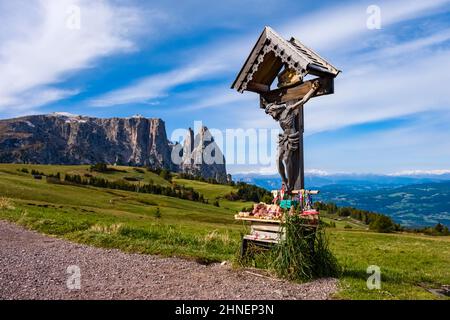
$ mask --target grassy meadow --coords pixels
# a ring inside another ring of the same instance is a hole
[[[209,204],[164,196],[85,186],[47,183],[45,177],[41,180],[35,179],[30,173],[21,172],[21,168],[33,169],[46,174],[91,174],[111,180],[133,177],[138,179],[138,183],[153,183],[169,186],[170,182],[153,173],[128,167],[116,167],[117,171],[106,173],[91,173],[88,166],[24,165],[0,164],[0,219],[8,220],[49,235],[63,238],[76,242],[110,248],[118,248],[124,251],[169,256],[179,256],[205,263],[226,260],[234,260],[239,249],[241,235],[249,231],[245,225],[234,220],[234,214],[242,208],[250,206],[250,202],[228,201],[222,197],[235,189],[230,186],[216,185],[173,177],[172,183],[192,187],[209,200]],[[323,213],[323,221],[337,225],[327,230],[331,248],[344,270],[340,280],[340,290],[334,298],[340,299],[447,299],[431,293],[428,289],[450,284],[450,237],[435,237],[407,234],[381,234],[368,231],[365,225],[351,218],[339,219]],[[366,286],[367,275],[366,270],[370,264],[381,267],[381,290],[369,290]],[[216,198],[219,202],[219,207],[211,205]]]

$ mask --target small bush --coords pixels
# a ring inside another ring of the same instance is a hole
[[[104,173],[108,171],[108,167],[106,163],[97,163],[93,165],[91,165],[90,170],[93,171]]]
[[[158,219],[162,218],[162,214],[159,207],[157,207],[153,214],[154,217]]]
[[[218,200],[215,200],[213,203],[214,206],[219,207],[220,207],[220,205]]]
[[[394,232],[395,226],[391,218],[388,217],[383,215],[378,215],[369,225],[369,229],[372,230],[379,232],[386,233]]]
[[[301,281],[322,277],[335,277],[340,274],[341,269],[337,261],[328,246],[328,240],[326,237],[324,229],[320,226],[316,229],[304,227],[305,221],[299,216],[287,216],[285,225],[286,239],[275,246],[271,259],[270,268],[279,276],[288,280]]]
[[[38,171],[39,170],[32,169],[31,172],[32,175],[35,176],[45,176],[45,173]]]

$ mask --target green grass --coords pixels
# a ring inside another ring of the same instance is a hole
[[[420,287],[438,287],[443,284],[450,284],[450,238],[439,237],[435,238],[417,235],[395,234],[384,234],[368,232],[358,232],[334,231],[330,234],[330,244],[344,270],[341,282],[342,291],[337,296],[341,298],[362,299],[432,299],[437,297]],[[366,285],[367,275],[366,270],[369,265],[378,265],[381,270],[381,290],[368,290]]]
[[[213,203],[213,201],[217,199],[219,202],[220,207],[226,208],[235,211],[239,211],[243,208],[251,207],[253,204],[253,202],[239,201],[231,201],[224,199],[224,196],[228,194],[233,191],[236,192],[237,190],[236,188],[231,186],[225,185],[214,185],[194,180],[190,180],[184,179],[174,178],[173,181],[178,184],[193,188],[200,193],[203,194],[204,198],[209,200],[209,203]]]
[[[231,191],[233,187],[174,178],[174,182],[193,187],[211,201],[219,197],[220,207],[201,203],[158,195],[136,193],[90,187],[48,184],[45,180],[36,180],[29,174],[18,172],[23,167],[49,173],[74,173],[83,174],[88,172],[88,166],[49,166],[0,164],[0,199],[0,219],[6,219],[46,234],[101,247],[118,248],[125,251],[170,256],[175,255],[204,262],[228,260],[233,260],[239,247],[241,234],[248,232],[247,228],[234,220],[234,212],[251,203],[225,201],[222,197]],[[365,226],[356,221],[345,219],[336,222],[336,228],[327,229],[331,248],[343,268],[343,274],[340,280],[341,289],[335,298],[353,299],[438,299],[422,287],[434,288],[444,284],[450,284],[450,237],[431,237],[407,234],[380,234],[367,231]],[[147,179],[153,179],[154,183],[170,184],[153,173],[147,172],[141,174],[128,167],[120,167],[126,171],[104,174],[107,179],[117,179],[134,175]],[[377,265],[381,268],[382,290],[368,290],[366,286],[366,270],[369,265]],[[156,208],[160,209],[161,217],[155,217]],[[353,229],[345,229],[345,224],[350,224]],[[333,219],[324,214],[324,221]]]
[[[118,171],[115,171],[106,173],[96,172],[92,172],[89,170],[90,166],[88,165],[71,166],[67,165],[34,165],[12,164],[0,164],[0,172],[7,173],[26,175],[26,173],[16,171],[26,167],[30,172],[34,169],[45,174],[55,174],[59,172],[62,174],[75,174],[83,176],[85,174],[90,174],[94,176],[111,180],[117,180],[122,179],[125,177],[130,177],[139,178],[142,183],[148,183],[152,181],[156,184],[165,186],[169,186],[170,183],[158,175],[148,171],[144,168],[137,168],[145,173],[141,173],[132,168],[123,166],[116,166],[112,167]]]

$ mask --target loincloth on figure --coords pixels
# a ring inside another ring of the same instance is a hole
[[[298,150],[299,145],[300,133],[299,131],[292,133],[288,133],[286,132],[282,134],[279,134],[279,139],[278,144],[279,142],[279,148],[282,150],[289,151],[293,151],[291,152]]]

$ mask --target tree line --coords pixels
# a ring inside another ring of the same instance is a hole
[[[341,217],[350,217],[356,220],[360,221],[369,226],[369,229],[374,231],[387,233],[397,231],[403,231],[402,227],[398,224],[397,224],[388,216],[370,211],[359,209],[352,207],[339,207],[334,203],[326,203],[318,201],[314,203],[314,209],[319,210],[327,211],[328,214],[335,214]]]
[[[83,176],[75,174],[65,174],[63,181],[59,172],[56,175],[47,175],[47,182],[52,183],[62,183],[91,186],[101,188],[115,189],[134,192],[161,195],[187,200],[196,201],[204,203],[208,203],[208,199],[204,199],[203,195],[194,190],[193,188],[180,185],[170,186],[162,186],[151,183],[145,184],[137,184],[128,182],[124,180],[110,180],[90,175]]]
[[[211,177],[209,178],[205,178],[199,174],[195,174],[185,173],[181,172],[183,173],[178,173],[178,178],[182,179],[199,181],[202,182],[213,184],[227,185],[231,186],[235,186],[235,182],[231,180],[231,181],[222,182],[217,180],[217,179]]]
[[[406,231],[417,233],[423,233],[427,235],[436,236],[450,236],[450,232],[449,228],[441,223],[438,223],[434,226],[419,228],[407,229]]]

